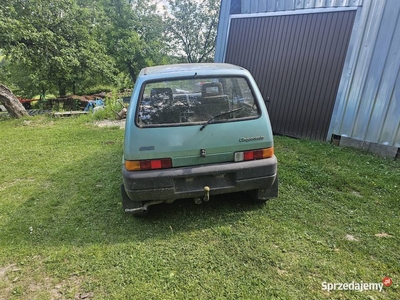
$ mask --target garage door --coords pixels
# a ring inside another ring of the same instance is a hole
[[[272,16],[231,18],[225,61],[244,67],[252,73],[257,82],[266,101],[274,132],[280,134],[291,136],[321,140],[326,140],[328,130],[352,30],[356,11],[348,11]]]

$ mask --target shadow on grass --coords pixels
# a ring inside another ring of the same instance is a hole
[[[9,245],[18,245],[28,243],[33,246],[79,245],[94,244],[108,244],[126,242],[140,242],[149,239],[167,239],[182,232],[202,230],[234,223],[245,216],[249,211],[262,209],[262,205],[252,203],[249,196],[245,193],[229,194],[211,198],[209,202],[198,205],[191,199],[178,200],[171,204],[162,204],[151,206],[148,217],[142,218],[136,218],[123,212],[120,197],[120,185],[122,181],[120,166],[122,153],[119,143],[105,143],[97,152],[91,152],[91,157],[84,157],[74,160],[72,164],[62,166],[62,161],[57,171],[40,183],[41,188],[32,190],[25,202],[8,214],[8,223],[0,235],[5,234],[4,240],[9,241]],[[58,161],[54,158],[54,164]]]

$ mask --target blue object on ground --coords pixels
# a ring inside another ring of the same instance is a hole
[[[85,111],[89,111],[91,107],[93,111],[94,107],[99,106],[105,106],[103,99],[97,99],[95,100],[89,100],[87,105],[84,110]]]

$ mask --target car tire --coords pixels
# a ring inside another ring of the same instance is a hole
[[[132,201],[128,196],[125,190],[125,188],[123,184],[121,184],[121,188],[122,206],[125,213],[128,214],[132,215],[135,217],[143,217],[147,215],[148,213],[148,209],[144,209],[140,210],[138,209],[143,207],[144,202],[138,201]]]

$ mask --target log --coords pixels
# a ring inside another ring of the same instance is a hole
[[[20,118],[26,116],[30,116],[24,107],[17,98],[11,91],[9,88],[2,84],[0,84],[0,101],[4,106],[12,118]]]

